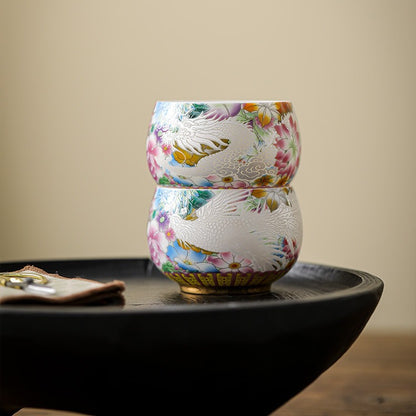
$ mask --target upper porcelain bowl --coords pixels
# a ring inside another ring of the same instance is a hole
[[[147,138],[147,159],[150,171],[156,182],[160,185],[178,187],[218,188],[273,187],[288,186],[298,169],[301,149],[298,123],[291,101],[272,101],[242,102],[223,102],[157,102],[153,114]]]

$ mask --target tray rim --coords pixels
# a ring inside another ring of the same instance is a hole
[[[167,314],[182,313],[188,314],[206,312],[221,312],[247,310],[256,310],[289,308],[315,304],[323,304],[365,296],[373,296],[379,301],[384,289],[384,283],[379,277],[365,271],[313,262],[298,261],[287,275],[293,274],[300,268],[313,271],[318,269],[351,275],[361,280],[356,285],[335,291],[324,293],[301,299],[261,300],[251,300],[247,302],[234,301],[214,303],[194,304],[166,304],[144,309],[132,309],[121,306],[75,306],[53,305],[0,305],[0,315],[28,315],[78,316],[82,315],[107,317],[112,316],[125,317],[131,315]],[[0,266],[13,265],[20,265],[54,262],[52,263],[80,262],[137,260],[149,261],[149,258],[140,257],[136,258],[107,258],[61,259],[9,262],[0,262]],[[161,274],[160,279],[168,279]]]

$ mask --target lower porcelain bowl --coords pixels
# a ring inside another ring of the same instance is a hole
[[[261,293],[270,291],[270,284],[287,273],[297,260],[302,240],[302,220],[297,198],[292,187],[237,189],[189,189],[158,187],[153,198],[148,225],[148,241],[151,258],[154,263],[165,275],[179,284],[183,292],[199,294],[238,294]]]

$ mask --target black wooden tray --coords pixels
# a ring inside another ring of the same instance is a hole
[[[33,262],[0,264],[0,271],[16,270],[27,264],[32,264],[49,272],[71,277],[77,276],[104,281],[118,279],[126,282],[126,305],[77,307],[4,305],[0,307],[0,410],[7,415],[22,407],[38,407],[76,411],[96,415],[122,415],[132,411],[139,415],[165,415],[174,412],[183,415],[267,415],[298,393],[341,357],[359,335],[376,307],[382,294],[383,284],[380,279],[365,272],[322,265],[298,262],[288,275],[273,284],[271,294],[262,296],[220,297],[182,296],[177,284],[162,276],[147,259],[107,259]]]

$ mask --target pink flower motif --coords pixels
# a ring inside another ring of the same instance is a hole
[[[291,151],[290,159],[293,159],[299,156],[300,150],[300,136],[297,125],[296,119],[291,115],[288,118],[284,119],[282,123],[274,126],[275,129],[279,137],[275,142],[275,146],[285,152]]]
[[[172,228],[168,228],[165,233],[165,235],[168,241],[170,242],[174,241],[176,237],[175,238],[175,233],[173,229]]]
[[[249,259],[239,258],[230,252],[224,252],[220,253],[218,257],[208,256],[207,261],[213,264],[218,269],[220,273],[236,272],[245,273],[253,272],[252,266],[252,262]]]
[[[165,156],[170,156],[172,151],[171,145],[167,144],[166,145],[165,143],[161,145],[161,147],[162,151]]]
[[[231,176],[227,176],[223,177],[216,175],[210,175],[206,177],[206,179],[213,183],[216,187],[229,188],[246,188],[247,186],[246,182],[240,181],[234,181],[234,178]]]
[[[157,179],[157,172],[160,168],[160,167],[157,162],[157,158],[159,157],[160,153],[160,149],[157,143],[149,138],[147,144],[146,155],[149,168],[151,174],[156,181]]]
[[[287,126],[283,124],[279,124],[274,127],[276,131],[281,139],[278,142],[280,146],[284,145],[285,142],[285,138],[290,137],[290,132]]]
[[[289,117],[284,119],[282,123],[274,126],[278,137],[273,145],[278,149],[275,159],[275,165],[279,170],[279,175],[288,177],[289,178],[293,177],[299,164],[300,154],[300,135],[297,126],[296,120],[291,114]]]
[[[299,253],[299,248],[297,245],[297,244],[296,240],[292,239],[293,252],[292,250],[286,238],[285,238],[283,242],[283,248],[282,250],[289,259],[296,258],[298,257]]]
[[[283,167],[282,168],[287,165],[290,161],[290,154],[286,152],[286,153],[279,149],[276,155],[276,163],[279,164],[279,167]]]
[[[148,229],[147,238],[148,236],[148,244],[150,252],[151,259],[152,259],[156,266],[159,266],[165,261],[166,255],[165,253],[167,244],[166,238],[164,234],[158,231],[158,227],[150,222]]]

